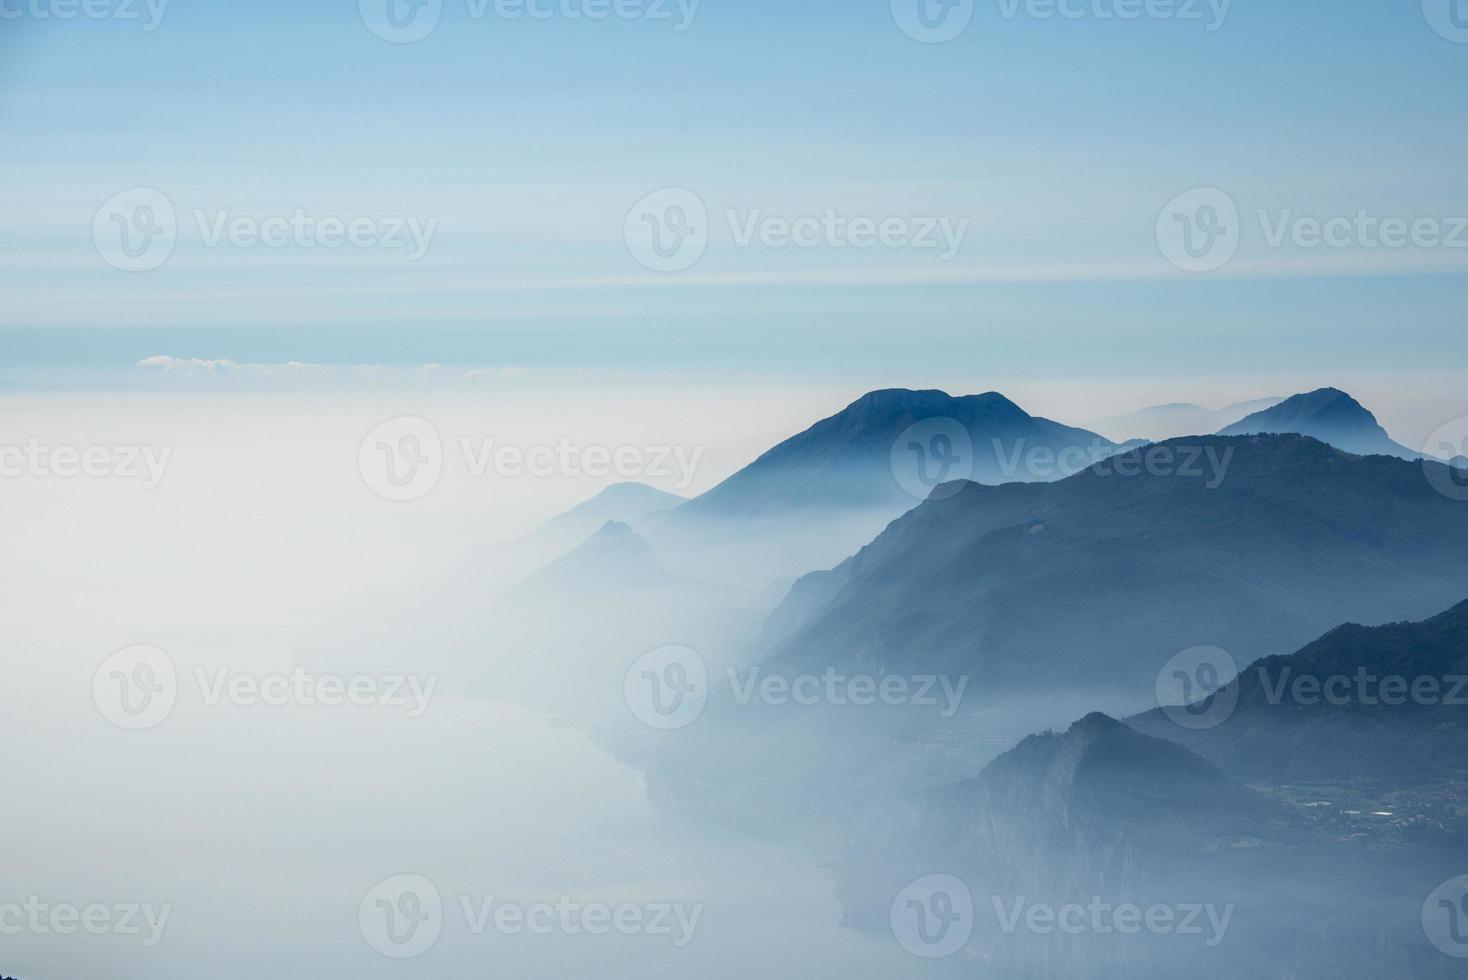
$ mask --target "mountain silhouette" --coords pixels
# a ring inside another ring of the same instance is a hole
[[[1466,600],[1432,619],[1370,627],[1352,624],[1337,627],[1293,654],[1264,658],[1242,670],[1239,676],[1198,706],[1204,713],[1219,700],[1218,723],[1196,729],[1177,725],[1162,707],[1128,720],[1138,729],[1189,747],[1237,777],[1251,781],[1326,781],[1365,777],[1389,777],[1398,782],[1449,775],[1468,754],[1468,604]]]
[[[1054,907],[1090,901],[1140,906],[1172,900],[1233,902],[1242,897],[1231,882],[1269,867],[1295,833],[1296,821],[1282,809],[1180,746],[1138,732],[1103,714],[1092,712],[1063,731],[1030,735],[969,779],[922,796],[835,862],[848,919],[873,931],[886,926],[893,895],[910,882],[938,868],[964,882],[975,906],[975,926],[966,947],[969,957],[993,968],[993,976],[1113,978],[1177,976],[1180,964],[1194,964],[1197,950],[1101,929],[1069,935],[1005,931],[998,922],[1003,910],[1033,903]]]
[[[895,481],[892,462],[894,446],[902,456],[910,451],[896,441],[917,422],[951,418],[971,437],[972,457],[957,461],[949,477],[988,483],[1055,478],[1061,471],[1036,473],[1033,467],[1009,465],[1015,449],[1114,451],[1115,444],[1094,433],[1033,416],[997,392],[956,397],[937,390],[884,389],[867,393],[838,413],[773,447],[753,462],[679,510],[678,518],[712,515],[747,517],[810,508],[853,507],[910,507],[919,499]],[[1065,472],[1075,472],[1084,466],[1071,466]]]
[[[1064,731],[1032,735],[988,765],[978,777],[934,794],[931,809],[952,819],[953,844],[971,865],[1050,870],[1052,874],[1084,880],[1103,877],[1107,870],[1129,865],[1145,852],[1149,857],[1195,854],[1212,842],[1266,834],[1285,823],[1282,812],[1193,753],[1169,741],[1143,734],[1102,713],[1091,713]]]
[[[492,646],[489,653],[461,672],[492,695],[557,713],[589,728],[600,720],[629,717],[622,696],[622,679],[628,667],[649,650],[671,644],[687,645],[698,652],[712,668],[726,660],[729,644],[746,642],[758,622],[752,599],[735,588],[675,574],[667,569],[645,539],[624,522],[609,521],[578,546],[491,601],[479,618],[482,634]]]
[[[1122,447],[1094,433],[1031,415],[996,392],[957,397],[935,390],[886,389],[867,393],[836,414],[783,441],[710,490],[679,507],[637,524],[672,565],[687,573],[718,574],[756,583],[830,566],[849,555],[892,520],[950,480],[962,479],[991,484],[1055,480],[1116,453]]]
[[[1393,441],[1371,412],[1345,392],[1334,388],[1324,388],[1295,395],[1272,407],[1252,414],[1220,430],[1219,435],[1237,435],[1295,433],[1309,436],[1357,455],[1388,455],[1408,459],[1420,459],[1423,455]]]
[[[1351,455],[1305,436],[1279,435],[1174,440],[1124,454],[1060,482],[992,487],[969,483],[913,509],[842,565],[801,578],[770,620],[768,660],[785,668],[818,671],[829,665],[883,672],[971,675],[972,689],[996,697],[1009,690],[1150,691],[1162,665],[1179,652],[1202,643],[1223,646],[1241,663],[1299,645],[1350,618],[1379,623],[1429,615],[1468,593],[1468,505],[1435,492],[1419,465],[1388,457]]]
[[[686,498],[638,482],[622,482],[609,485],[587,500],[547,521],[538,528],[535,534],[552,536],[560,540],[570,537],[580,542],[610,521],[633,523],[652,514],[671,509],[686,503]]]
[[[678,582],[660,563],[645,540],[623,521],[608,521],[578,546],[533,574],[516,590],[537,589],[553,592],[561,589],[650,587],[655,586],[671,587]]]

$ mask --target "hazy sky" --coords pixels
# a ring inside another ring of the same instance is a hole
[[[424,38],[394,43],[383,1],[98,4],[106,19],[58,19],[53,0],[0,3],[0,201],[9,229],[0,246],[0,386],[114,385],[148,356],[598,373],[781,382],[793,376],[844,386],[953,382],[960,390],[1003,386],[1006,378],[1086,382],[1222,378],[1220,397],[1268,394],[1238,380],[1293,371],[1324,382],[1348,373],[1441,371],[1468,354],[1468,218],[1464,110],[1468,39],[1433,1],[1381,3],[1068,0],[1054,17],[1044,1],[978,0],[967,28],[945,43],[926,43],[905,1],[621,0],[623,15],[589,20],[599,0],[536,0],[537,16],[506,17],[520,7],[455,0],[395,8]],[[1236,256],[1213,272],[1184,272],[1168,258],[1169,201],[1195,188],[1219,188],[1238,209]],[[663,188],[688,188],[706,209],[707,248],[688,269],[655,272],[637,261],[638,201]],[[106,259],[117,214],[136,217],[135,187],[161,192],[174,211],[176,242],[159,268],[122,272]],[[780,242],[778,223],[830,215],[839,222],[898,220],[898,231],[936,246],[871,245],[822,229],[808,248]],[[298,215],[313,236],[329,221],[368,220],[362,246],[307,247],[297,232],[272,247],[222,231],[236,218],[255,228]],[[1427,222],[1429,235],[1387,248],[1356,219]],[[1337,247],[1298,237],[1298,219],[1351,219]]]

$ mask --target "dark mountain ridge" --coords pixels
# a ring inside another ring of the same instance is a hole
[[[1436,493],[1421,466],[1390,457],[1351,455],[1308,437],[1281,435],[1173,440],[1117,456],[1058,483],[991,486],[967,483],[933,498],[896,520],[869,545],[835,568],[800,579],[769,622],[770,662],[817,671],[827,664],[877,671],[963,673],[990,695],[1039,687],[1150,691],[1158,669],[1177,652],[1203,643],[1223,646],[1240,662],[1297,647],[1336,623],[1355,618],[1377,623],[1425,616],[1468,593],[1468,504]]]
[[[1395,783],[1446,778],[1468,767],[1468,604],[1468,600],[1426,621],[1392,623],[1375,627],[1348,624],[1335,628],[1293,654],[1267,657],[1245,667],[1237,678],[1197,706],[1205,713],[1222,698],[1215,725],[1194,729],[1178,726],[1162,707],[1128,720],[1134,728],[1188,747],[1240,779],[1279,783],[1388,778]]]

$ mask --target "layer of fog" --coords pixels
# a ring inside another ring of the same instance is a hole
[[[427,578],[438,592],[432,617],[483,607],[484,585],[454,576],[484,548],[589,495],[593,480],[475,480],[447,471],[442,486],[423,500],[399,505],[373,497],[356,470],[358,442],[382,419],[410,411],[433,416],[447,439],[458,432],[519,442],[704,441],[701,418],[663,423],[649,410],[642,430],[546,406],[407,405],[195,396],[150,399],[7,398],[6,444],[169,446],[173,454],[161,486],[147,491],[125,478],[14,478],[0,481],[0,521],[11,558],[0,571],[7,683],[0,697],[0,736],[7,747],[5,825],[11,845],[0,902],[134,903],[173,907],[158,944],[145,948],[137,936],[5,935],[3,971],[30,980],[96,975],[164,980],[202,975],[437,976],[483,974],[742,977],[762,973],[889,977],[911,959],[892,944],[843,928],[831,877],[810,851],[671,814],[648,801],[643,774],[615,759],[581,731],[555,722],[555,691],[528,709],[494,701],[453,669],[463,653],[430,646],[435,622],[413,598]],[[583,901],[703,905],[695,940],[678,949],[664,936],[471,935],[456,911],[459,896],[526,903],[565,895]],[[285,672],[294,668],[440,674],[434,700],[419,718],[400,707],[207,704],[196,678]],[[376,882],[401,873],[425,874],[439,886],[449,913],[439,943],[421,958],[398,962],[374,953],[358,930],[357,905]],[[111,652],[141,642],[166,649],[181,676],[177,707],[158,727],[130,733],[110,724],[92,702],[92,675]],[[353,638],[388,633],[402,640],[384,662],[352,664]],[[518,640],[471,621],[476,650],[491,661]],[[371,623],[344,619],[366,596],[375,604]]]

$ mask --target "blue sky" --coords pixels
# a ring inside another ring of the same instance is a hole
[[[649,17],[590,19],[473,17],[468,0],[445,0],[437,27],[420,41],[392,44],[371,33],[356,3],[172,1],[151,31],[142,0],[138,20],[38,17],[65,0],[8,0],[0,27],[0,201],[11,225],[0,251],[0,385],[90,384],[151,354],[273,362],[424,364],[716,375],[862,377],[973,372],[1091,379],[1251,373],[1307,364],[1320,372],[1439,370],[1468,353],[1468,243],[1396,247],[1270,245],[1267,225],[1344,216],[1435,221],[1444,238],[1467,211],[1467,46],[1436,34],[1420,3],[1233,2],[1222,19],[1203,2],[1197,21],[1177,15],[1107,20],[1118,0],[1072,0],[1074,20],[977,0],[969,28],[946,44],[919,43],[899,29],[887,0],[702,0],[684,30]],[[952,257],[931,248],[740,245],[741,223],[826,215],[852,220],[947,221],[965,232]],[[433,227],[419,258],[379,245],[326,249],[207,241],[209,227],[300,213],[308,220],[368,218],[383,239],[398,219]],[[1172,199],[1195,188],[1222,188],[1239,209],[1237,256],[1214,272],[1182,272],[1159,248],[1158,216]],[[178,242],[161,267],[135,273],[111,267],[94,241],[93,221],[112,196],[137,186],[162,191],[175,210]],[[689,188],[707,209],[708,248],[690,268],[661,273],[639,265],[624,235],[629,210],[660,188]]]

